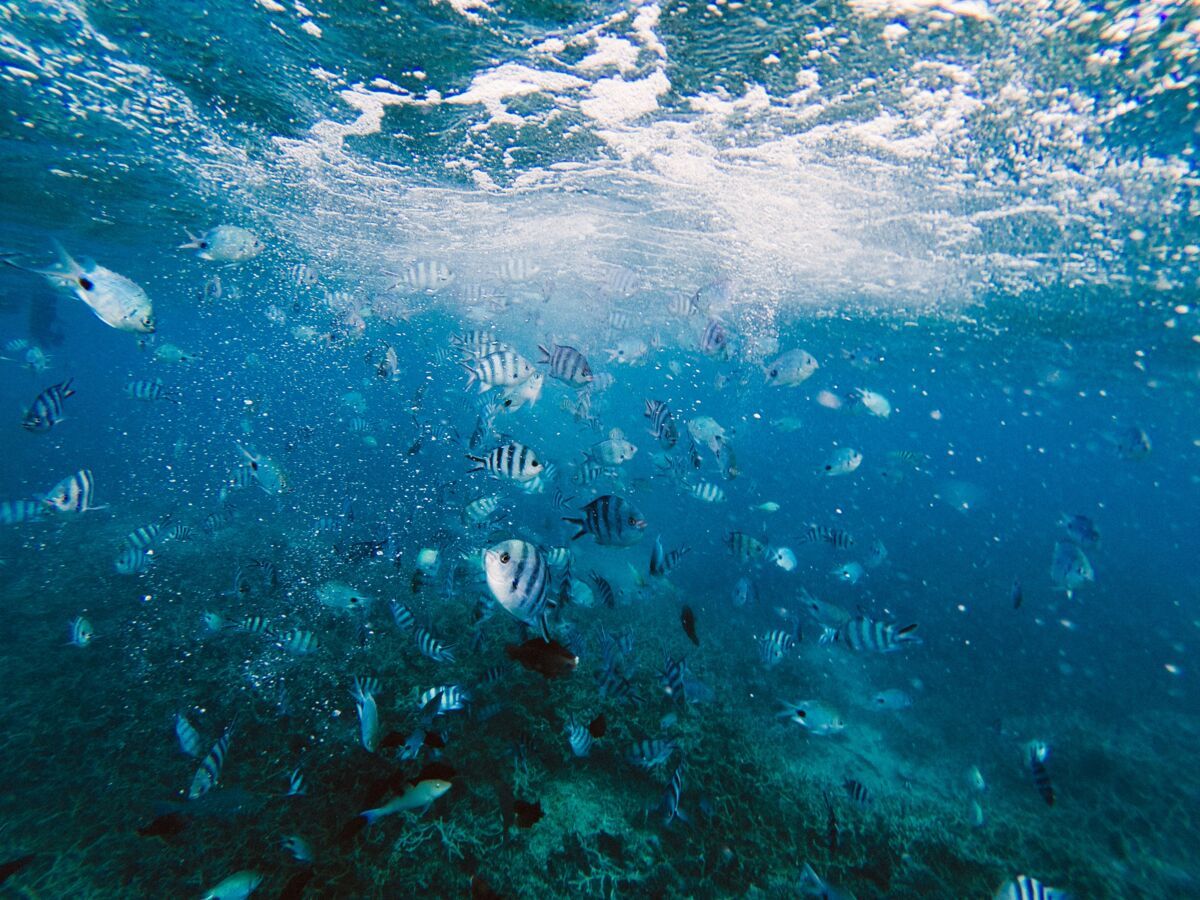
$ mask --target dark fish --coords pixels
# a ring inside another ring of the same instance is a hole
[[[544,813],[539,800],[532,803],[515,799],[513,806],[518,828],[527,829],[531,827],[544,817]]]
[[[160,837],[165,839],[177,836],[185,829],[187,822],[184,816],[179,813],[169,813],[157,817],[147,825],[140,827],[136,829],[138,835],[144,837]]]
[[[314,872],[310,867],[294,874],[285,885],[279,896],[279,900],[299,900],[304,894],[305,890],[314,877]]]
[[[485,881],[478,874],[474,874],[471,880],[471,900],[503,900],[503,896],[497,892]]]
[[[606,732],[607,724],[605,715],[602,713],[595,718],[587,727],[587,730],[594,739],[602,738]]]
[[[642,540],[646,526],[646,521],[640,511],[629,502],[616,495],[602,495],[583,507],[584,517],[564,517],[562,520],[574,525],[580,530],[571,538],[575,541],[586,534],[592,534],[598,544],[608,546],[629,546]]]
[[[827,843],[830,851],[835,852],[839,849],[840,843],[840,827],[838,822],[833,804],[828,792],[824,793],[824,801],[827,808]]]
[[[684,632],[695,645],[699,647],[699,641],[696,632],[695,616],[691,607],[685,604],[682,609],[681,614],[681,622]]]
[[[7,879],[21,871],[29,865],[35,857],[34,854],[29,854],[0,865],[0,884],[3,884]]]
[[[1048,806],[1053,806],[1055,802],[1055,793],[1048,773],[1042,762],[1035,758],[1031,758],[1028,763],[1037,791]]]
[[[608,608],[615,608],[615,593],[610,583],[595,571],[590,574],[590,578],[603,605]]]
[[[509,658],[520,663],[524,668],[537,672],[547,678],[553,678],[571,673],[578,664],[578,657],[556,641],[547,641],[542,638],[533,638],[520,645],[506,645],[505,651]]]
[[[854,779],[848,779],[842,784],[852,801],[859,806],[866,806],[870,804],[872,799],[869,791],[865,785]]]
[[[1013,609],[1019,609],[1023,602],[1023,588],[1020,579],[1014,579],[1011,588],[1010,593]]]

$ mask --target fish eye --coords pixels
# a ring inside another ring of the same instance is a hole
[[[79,285],[86,291],[91,291],[94,287],[94,283],[90,279],[83,277],[78,279]]]
[[[631,516],[629,517],[628,518],[628,524],[633,525],[637,522],[636,521],[635,517]]]
[[[829,472],[832,468],[832,465],[828,464],[825,465],[825,470]]]
[[[774,378],[778,376],[778,368],[774,368],[770,370],[769,375],[770,377]]]
[[[500,560],[502,564],[506,564],[510,561],[511,557],[508,552],[503,552],[500,556]]]
[[[208,242],[206,241],[201,241],[199,244],[200,249],[207,249],[208,247]]]

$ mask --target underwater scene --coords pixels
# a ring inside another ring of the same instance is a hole
[[[1195,654],[1200,644],[1200,9],[1193,0],[596,0],[0,0],[0,878],[0,896],[18,898],[973,898],[1003,900],[1200,897],[1200,701]]]

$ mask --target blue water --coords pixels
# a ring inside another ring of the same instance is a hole
[[[1018,874],[1078,898],[1200,897],[1195,654],[1200,352],[1195,15],[1179,4],[1124,3],[1093,9],[1010,4],[514,3],[1,3],[0,404],[5,410],[0,501],[36,500],[41,517],[0,525],[0,736],[0,886],[20,897],[207,896],[296,896],[1009,897]],[[570,570],[552,569],[550,633],[578,662],[553,679],[514,663],[506,651],[538,635],[497,603],[478,554],[511,538],[571,552]],[[469,385],[458,337],[484,331],[536,365],[540,343],[578,347],[595,375],[584,388],[547,376],[534,402],[516,410]],[[141,285],[154,306],[154,334],[113,329],[53,277],[57,241],[93,275],[90,260]],[[633,546],[602,546],[561,520],[608,493],[634,504],[647,526]],[[515,439],[554,467],[539,493],[471,470],[467,458]],[[245,260],[212,260],[179,246],[221,224],[247,228],[265,247]],[[141,573],[117,571],[129,534],[154,523],[192,528],[188,538],[160,538]],[[581,484],[584,456],[617,428],[638,450],[614,472]],[[436,778],[450,782],[425,811],[399,811],[367,827],[361,813]],[[92,473],[92,510],[61,514],[45,502],[51,487],[81,469]],[[62,420],[43,433],[21,427],[37,395],[72,378]],[[783,351],[808,351],[819,367],[797,386],[771,387],[763,373]],[[886,654],[851,645],[862,617],[920,637]],[[468,690],[468,707],[424,722],[417,695],[440,684]],[[394,602],[453,651],[454,661],[432,661],[388,609]],[[378,735],[365,743],[351,688],[377,677]],[[216,786],[187,799],[206,753],[231,728]],[[647,399],[668,403],[680,436],[669,449],[648,432]],[[1055,548],[1085,554],[1092,576],[1067,585],[1051,571]],[[604,716],[606,728],[586,757],[573,756],[564,729]],[[673,740],[667,763],[644,772],[628,760],[637,741]],[[648,572],[655,538],[687,552],[665,578]],[[321,603],[331,581],[374,600],[364,612]],[[636,697],[614,698],[599,682],[614,653]],[[726,546],[731,530],[762,540],[767,553],[740,561]],[[664,691],[663,662],[686,660],[686,698]],[[862,453],[855,471],[829,478],[822,466],[846,447]],[[156,379],[176,399],[140,403],[125,388]],[[768,666],[760,646],[773,630],[799,640]],[[702,334],[716,322],[730,335],[728,353],[704,352]],[[490,495],[500,508],[482,524],[464,518],[466,504]],[[1053,805],[1037,784],[1030,745],[1042,744]],[[180,749],[178,713],[199,731],[197,758]],[[398,747],[420,728],[437,734],[411,760]],[[287,652],[283,634],[312,632],[315,653]],[[813,526],[840,529],[853,545],[806,540]],[[1100,541],[1068,534],[1063,519],[1084,515]],[[886,400],[888,416],[853,400],[864,389]],[[755,583],[757,603],[734,603],[741,578]],[[721,489],[721,504],[691,496],[698,484]],[[614,587],[613,607],[599,601],[594,574]],[[308,843],[308,861],[282,847],[289,835]],[[863,566],[855,584],[832,573],[849,562]],[[674,776],[680,816],[664,822]],[[96,636],[69,643],[79,616]],[[875,709],[881,691],[910,705]],[[297,767],[308,789],[286,796]]]

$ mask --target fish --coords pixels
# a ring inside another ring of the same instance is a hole
[[[570,674],[578,665],[579,657],[557,641],[540,638],[533,638],[519,645],[510,644],[505,647],[506,655],[527,669],[538,673],[549,679]]]
[[[412,630],[415,626],[415,616],[411,609],[395,600],[389,601],[389,608],[395,625],[403,631],[407,631]]]
[[[846,406],[852,411],[863,411],[877,418],[889,418],[892,411],[891,403],[882,394],[862,388],[854,388],[845,398]]]
[[[70,622],[70,637],[69,644],[80,648],[88,646],[95,638],[94,630],[90,622],[85,618],[81,616],[74,619]]]
[[[848,779],[843,782],[843,787],[846,791],[852,802],[861,807],[869,806],[872,801],[872,797],[867,787],[859,781],[855,779]]]
[[[679,807],[682,793],[684,762],[680,761],[673,773],[666,793],[660,806],[664,811],[664,825],[669,825],[677,818],[681,821],[688,822],[687,818]]]
[[[318,601],[325,606],[345,611],[366,610],[373,604],[374,598],[359,591],[341,582],[330,581],[318,588],[316,594]]]
[[[310,867],[297,871],[286,883],[278,896],[277,900],[302,900],[309,883],[315,878],[315,871]]]
[[[65,400],[76,393],[72,386],[74,379],[70,378],[65,382],[49,386],[37,395],[25,414],[22,425],[25,429],[32,432],[47,432],[64,420]]]
[[[879,653],[886,653],[899,651],[909,645],[922,643],[920,637],[913,633],[919,626],[914,623],[901,627],[894,624],[874,620],[862,614],[848,620],[829,637],[824,642],[840,643],[855,651]]]
[[[158,816],[146,825],[137,827],[135,832],[142,837],[159,837],[165,839],[176,837],[186,829],[188,821],[186,817],[176,811]]]
[[[839,581],[853,585],[858,583],[865,573],[863,566],[857,562],[851,561],[836,567],[830,570],[830,575]]]
[[[862,453],[852,448],[847,447],[837,449],[828,457],[821,470],[821,474],[832,477],[851,473],[858,469],[863,459]]]
[[[1084,548],[1096,547],[1100,540],[1100,535],[1092,520],[1087,515],[1068,515],[1064,514],[1059,523],[1068,538],[1075,543]]]
[[[138,527],[125,536],[124,542],[127,546],[144,551],[152,550],[165,535],[166,527],[166,516],[162,521]]]
[[[129,279],[90,260],[79,262],[73,259],[56,240],[54,245],[60,259],[53,269],[27,269],[42,276],[58,288],[68,290],[89,307],[100,320],[116,330],[138,333],[153,333],[156,327],[152,304],[144,289]],[[21,268],[14,263],[0,256],[0,261]]]
[[[563,517],[563,521],[576,526],[579,530],[571,539],[576,540],[590,533],[599,545],[627,547],[637,543],[643,538],[647,522],[638,509],[620,496],[606,494],[598,497],[583,507],[584,518]]]
[[[307,841],[297,835],[289,835],[284,837],[281,843],[282,849],[291,854],[296,861],[304,863],[311,863],[313,858],[312,851]]]
[[[913,702],[911,695],[902,690],[893,688],[878,692],[871,698],[871,707],[880,710],[898,710],[905,709],[911,706]]]
[[[844,551],[855,545],[855,539],[850,533],[835,526],[810,524],[805,527],[800,539],[800,543],[824,542],[837,549]]]
[[[288,789],[285,796],[302,796],[308,793],[307,785],[303,773],[300,768],[294,768],[290,774],[288,780]]]
[[[440,779],[428,779],[406,785],[404,791],[382,806],[364,811],[359,815],[367,820],[368,825],[373,824],[381,818],[402,811],[417,811],[420,816],[439,798],[449,791],[452,786],[451,782]]]
[[[534,372],[529,378],[522,382],[504,389],[501,395],[499,410],[506,413],[514,412],[522,408],[527,404],[532,407],[540,397],[544,382],[544,375],[539,372]]]
[[[782,570],[789,572],[795,570],[798,564],[795,554],[790,548],[779,546],[768,546],[764,551],[763,557],[765,561],[773,563]]]
[[[428,689],[418,695],[417,705],[418,709],[424,710],[429,706],[431,716],[441,715],[447,712],[463,710],[471,701],[471,694],[457,685],[443,685]],[[437,697],[437,704],[432,703]]]
[[[32,499],[0,500],[0,524],[20,524],[26,522],[42,520],[48,513],[48,508],[44,500]]]
[[[668,450],[674,447],[678,440],[678,430],[670,410],[665,402],[653,400],[646,400],[644,416],[650,420],[651,426],[649,430],[650,434],[658,440],[661,446]]]
[[[238,444],[238,448],[245,458],[260,488],[270,496],[276,496],[288,492],[288,483],[285,473],[268,457],[254,452]]]
[[[767,384],[773,387],[795,387],[806,381],[818,370],[819,364],[813,356],[803,349],[793,349],[782,354],[773,361],[763,367],[764,376]]]
[[[1019,578],[1014,578],[1010,590],[1010,601],[1014,610],[1019,609],[1023,602],[1024,597],[1022,584]]]
[[[542,344],[538,348],[543,357],[539,363],[549,365],[549,372],[552,377],[570,384],[583,385],[589,384],[593,379],[593,373],[586,357],[578,349],[565,345],[553,344],[548,348]]]
[[[398,273],[391,273],[398,279],[391,287],[391,291],[404,287],[416,292],[434,293],[452,284],[457,276],[446,263],[431,259],[421,259],[413,262]]]
[[[262,615],[250,615],[243,618],[241,622],[237,625],[237,630],[243,633],[259,635],[268,638],[274,638],[274,632],[269,623]]]
[[[979,792],[983,792],[987,790],[986,782],[978,766],[972,765],[967,773],[967,781],[971,788]]]
[[[606,348],[604,352],[608,354],[608,361],[621,365],[639,365],[650,349],[645,341],[637,337],[626,337],[617,340],[612,348]],[[598,380],[593,378],[593,390]]]
[[[1045,755],[1034,752],[1028,755],[1027,764],[1037,792],[1048,806],[1053,806],[1055,802],[1055,791],[1048,772],[1044,763]]]
[[[190,364],[199,361],[200,356],[185,350],[171,343],[161,343],[154,349],[153,360],[157,362]]]
[[[696,499],[706,503],[722,503],[726,501],[726,493],[719,485],[704,480],[700,480],[688,486],[687,493]]]
[[[249,870],[242,870],[227,877],[203,895],[201,900],[246,900],[262,883],[263,877],[260,873]]]
[[[674,741],[659,738],[642,740],[635,742],[626,754],[626,758],[631,764],[648,772],[667,763],[677,746]]]
[[[594,744],[595,740],[587,727],[577,724],[571,719],[564,728],[569,746],[574,757],[583,758],[588,756]]]
[[[782,629],[774,629],[767,632],[759,639],[760,657],[768,668],[772,668],[778,664],[788,652],[795,648],[797,641],[795,632]]]
[[[872,542],[865,560],[866,567],[874,569],[884,564],[888,557],[888,552],[882,541],[876,539]]]
[[[680,617],[682,626],[685,633],[695,646],[699,646],[699,642],[696,631],[695,615],[691,607],[685,604],[682,608]]]
[[[651,575],[657,577],[664,577],[676,568],[686,554],[690,552],[690,547],[685,546],[668,551],[664,550],[660,534],[655,540],[650,559],[649,570]]]
[[[198,257],[205,260],[229,263],[237,263],[246,261],[260,254],[265,248],[265,244],[250,230],[235,225],[219,225],[198,236],[188,233],[189,242],[179,245],[178,249],[196,249]]]
[[[772,513],[777,512],[781,507],[779,503],[772,501],[767,501],[754,506],[751,508],[763,512]]]
[[[540,801],[528,802],[516,799],[513,804],[513,808],[517,827],[523,829],[530,828],[545,816]]]
[[[175,733],[182,752],[194,758],[199,758],[202,751],[201,737],[198,731],[182,713],[177,713],[175,720]]]
[[[298,287],[303,288],[308,288],[315,287],[319,281],[319,274],[314,268],[305,263],[297,263],[288,268],[288,272],[291,282]]]
[[[1011,880],[1004,883],[996,892],[993,900],[1071,900],[1070,895],[1063,891],[1043,885],[1036,879],[1022,874]]]
[[[532,627],[540,627],[545,641],[551,642],[546,619],[548,599],[549,568],[540,550],[533,544],[512,538],[487,549],[484,554],[484,565],[487,585],[494,599],[515,618]]]
[[[619,466],[630,460],[636,455],[638,448],[633,444],[624,438],[623,432],[619,429],[612,429],[609,433],[608,439],[595,444],[589,449],[587,454],[590,459],[599,464],[609,466]]]
[[[732,600],[734,606],[739,608],[747,606],[757,606],[759,601],[758,591],[757,587],[753,581],[747,577],[741,577],[737,582],[734,588]]]
[[[455,658],[451,649],[433,636],[429,631],[422,627],[416,627],[413,636],[419,650],[426,657],[436,662],[454,662]]]
[[[188,793],[188,800],[197,800],[205,795],[218,784],[230,744],[235,726],[231,723],[221,735],[204,758],[191,783]]]
[[[543,471],[543,465],[533,450],[517,442],[510,442],[498,446],[483,457],[468,455],[467,459],[474,463],[470,471],[485,471],[494,477],[520,483],[527,482],[536,477]]]
[[[461,364],[469,376],[466,388],[470,389],[472,385],[479,384],[479,394],[485,393],[495,387],[509,387],[520,384],[530,378],[536,371],[531,363],[514,350],[504,349]]]
[[[42,498],[44,503],[63,514],[76,514],[105,507],[94,505],[94,481],[91,469],[82,469],[60,481]]]
[[[1152,450],[1152,443],[1150,437],[1143,428],[1137,425],[1133,425],[1125,428],[1116,434],[1108,437],[1115,447],[1119,456],[1126,460],[1137,461],[1146,458]]]
[[[367,751],[373,753],[377,750],[380,737],[380,724],[378,710],[374,695],[381,689],[378,679],[371,678],[361,679],[356,675],[351,693],[355,701],[360,724],[361,743]]]
[[[1065,541],[1057,541],[1054,546],[1050,569],[1051,580],[1055,587],[1066,592],[1067,599],[1072,599],[1076,590],[1085,585],[1095,581],[1095,573],[1090,561],[1082,549],[1076,544]]]
[[[319,647],[319,638],[315,632],[307,630],[293,629],[279,635],[277,642],[281,648],[290,653],[297,656],[309,655],[315,653]]]
[[[707,322],[701,334],[699,346],[702,352],[709,355],[723,357],[728,353],[728,344],[729,338],[724,324],[720,319],[712,317]]]
[[[686,670],[686,663],[683,659],[677,660],[668,655],[665,660],[664,666],[660,676],[666,694],[673,697],[677,696],[687,701],[685,682]]]
[[[732,555],[740,562],[748,562],[762,560],[767,547],[762,541],[746,533],[738,531],[730,531],[725,534],[724,543]]]
[[[844,730],[845,724],[840,715],[831,707],[820,701],[809,700],[792,702],[780,701],[784,709],[777,715],[788,718],[803,727],[811,733],[822,736],[836,734]]]
[[[615,608],[615,593],[610,583],[598,573],[594,571],[589,575],[596,592],[605,608]]]

